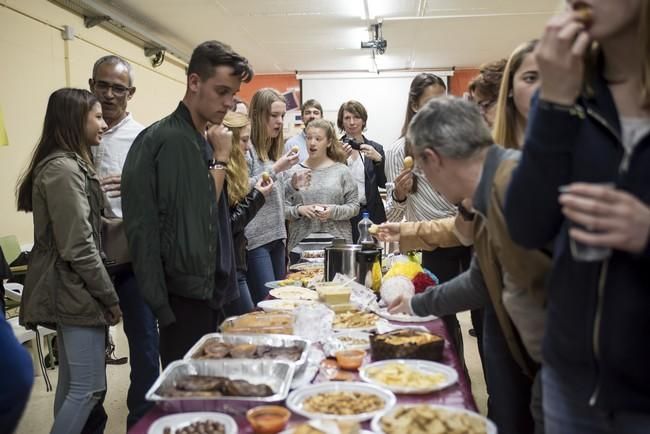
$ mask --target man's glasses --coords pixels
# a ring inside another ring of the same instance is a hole
[[[484,113],[490,110],[495,103],[496,105],[496,100],[481,100],[483,101],[478,101],[477,104],[479,107],[480,111]]]
[[[94,88],[101,92],[105,93],[111,90],[114,96],[120,97],[125,95],[133,88],[124,86],[117,84],[111,84],[107,82],[103,81],[94,81]]]

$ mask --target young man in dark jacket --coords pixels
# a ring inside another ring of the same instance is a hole
[[[160,328],[160,354],[163,367],[180,358],[203,335],[216,330],[219,311],[225,302],[236,297],[235,267],[227,201],[223,189],[226,168],[232,145],[231,133],[220,125],[243,81],[249,82],[253,73],[248,61],[223,43],[208,40],[194,50],[188,67],[186,95],[174,113],[148,127],[136,139],[127,157],[122,176],[124,219],[136,277],[142,294],[158,319]],[[212,151],[211,160],[205,161],[206,136]],[[208,122],[212,125],[206,132]]]

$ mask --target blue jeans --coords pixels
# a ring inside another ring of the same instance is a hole
[[[115,288],[120,300],[120,305],[123,315],[123,327],[129,344],[130,383],[127,395],[127,407],[129,411],[127,418],[127,430],[135,424],[154,404],[145,400],[145,395],[148,390],[155,382],[160,372],[159,351],[159,337],[156,319],[151,310],[140,294],[134,274],[130,272],[126,272],[114,277]],[[102,434],[106,424],[107,416],[103,407],[105,392],[98,404],[93,410],[84,429],[84,434]]]
[[[253,302],[255,305],[259,302],[267,298],[269,289],[265,287],[265,283],[272,281],[283,279],[286,273],[285,258],[285,247],[284,240],[280,239],[254,249],[248,251],[247,260],[248,265],[247,280]]]
[[[488,396],[488,416],[497,426],[499,434],[520,434],[533,433],[535,428],[530,408],[533,380],[526,376],[513,358],[498,321],[494,308],[490,305],[484,309],[483,336],[483,347]]]
[[[105,327],[83,327],[59,325],[57,329],[57,337],[59,357],[59,373],[54,405],[54,423],[50,434],[79,434],[82,430],[91,411],[106,390],[105,363]]]
[[[16,339],[10,326],[2,316],[0,316],[0,370],[3,374],[0,380],[0,433],[13,433],[22,415],[28,400],[34,380],[34,374],[32,360],[29,354]]]
[[[251,312],[255,309],[248,286],[246,276],[243,272],[237,270],[237,278],[239,293],[239,297],[223,307],[225,317],[238,316]]]
[[[129,412],[127,419],[127,427],[134,425],[155,404],[145,400],[145,394],[155,382],[160,372],[159,353],[159,336],[156,318],[139,291],[134,274],[131,272],[115,278],[115,287],[120,300],[120,305],[123,315],[123,327],[129,344],[129,357],[131,370],[130,375],[130,384],[127,396],[127,405]]]
[[[611,413],[592,407],[582,399],[577,399],[570,386],[560,378],[554,369],[546,365],[542,368],[543,399],[546,434],[645,434],[650,433],[650,414],[620,411]]]

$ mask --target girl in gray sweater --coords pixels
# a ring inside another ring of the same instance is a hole
[[[288,194],[285,199],[285,215],[289,222],[288,247],[289,251],[310,234],[316,232],[326,232],[338,238],[344,238],[348,243],[352,243],[352,232],[349,220],[359,212],[358,189],[346,164],[346,156],[340,143],[336,138],[335,129],[331,122],[323,119],[310,121],[306,131],[307,150],[309,157],[293,171],[311,169],[311,182],[308,188]]]

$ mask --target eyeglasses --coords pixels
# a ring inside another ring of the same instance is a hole
[[[127,87],[117,84],[113,84],[103,81],[93,81],[94,85],[94,88],[103,93],[107,93],[109,89],[112,90],[113,95],[119,97],[123,96],[133,88]]]
[[[481,112],[486,112],[497,102],[494,100],[484,100],[480,101],[477,101],[477,105],[478,105]]]

